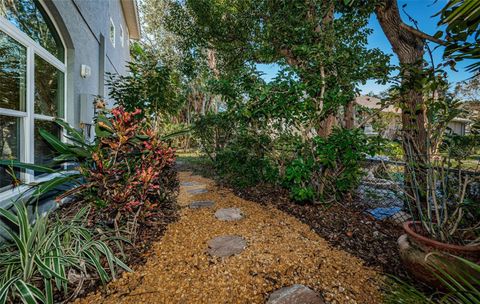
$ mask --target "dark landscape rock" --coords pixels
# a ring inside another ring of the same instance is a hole
[[[193,181],[194,182],[183,182],[179,184],[182,186],[190,187],[193,186],[205,186],[197,182]]]
[[[237,254],[241,253],[246,247],[246,243],[245,239],[239,236],[233,235],[226,235],[222,236],[216,237],[207,242],[208,246],[207,252],[212,256],[219,257],[228,257]]]
[[[223,221],[234,221],[239,220],[243,218],[243,214],[239,208],[224,208],[217,210],[215,213],[215,217],[220,220]]]
[[[209,191],[206,189],[190,189],[192,190],[187,190],[187,193],[192,194],[201,194],[206,193]]]
[[[282,288],[272,293],[269,297],[267,304],[325,304],[324,300],[318,293],[307,287],[299,284],[296,284],[291,286]]]

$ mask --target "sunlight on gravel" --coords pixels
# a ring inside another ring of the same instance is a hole
[[[306,225],[276,209],[266,207],[238,198],[226,189],[220,189],[210,180],[182,172],[180,176],[181,181],[196,181],[206,186],[182,186],[178,203],[182,207],[180,220],[170,225],[162,239],[152,247],[152,252],[146,264],[136,269],[134,273],[125,274],[118,280],[109,284],[106,289],[79,300],[75,303],[264,303],[270,294],[281,287],[296,284],[303,284],[321,293],[329,303],[381,303],[380,285],[382,278],[378,272],[364,266],[360,260],[347,253],[330,247],[327,242],[316,234]],[[212,258],[206,252],[208,240],[221,235],[241,235],[247,242],[247,248],[239,254],[226,258]],[[220,208],[240,208],[244,218],[237,221],[218,221],[213,214]],[[214,200],[214,207],[192,209],[187,207],[194,200]],[[209,190],[206,194],[191,195],[185,190],[204,188]]]

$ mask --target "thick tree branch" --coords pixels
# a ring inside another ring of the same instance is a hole
[[[416,29],[402,22],[400,25],[401,28],[413,34],[422,39],[428,40],[441,45],[445,45],[448,43],[447,42],[441,39],[437,38],[434,37]]]

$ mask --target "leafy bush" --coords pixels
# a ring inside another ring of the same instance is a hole
[[[233,137],[233,133],[235,126],[235,120],[230,117],[228,113],[224,112],[222,113],[209,113],[203,116],[197,117],[194,123],[193,133],[199,142],[200,146],[207,155],[213,160],[215,160],[217,153],[221,150],[225,148],[229,141]]]
[[[396,141],[390,140],[384,140],[381,144],[379,148],[382,155],[388,156],[390,160],[402,161],[403,159],[403,149],[401,143]]]
[[[371,140],[359,129],[349,130],[337,128],[333,132],[328,138],[315,137],[312,142],[296,149],[298,156],[291,161],[287,166],[283,180],[283,186],[290,190],[292,199],[300,202],[311,201],[327,201],[340,198],[347,193],[349,193],[357,187],[363,175],[361,166],[366,154],[373,154],[376,149],[376,144]],[[309,147],[310,143],[313,147]]]
[[[71,287],[74,283],[79,291],[85,279],[93,274],[98,275],[104,285],[111,277],[115,278],[116,274],[115,268],[120,267],[126,270],[131,271],[124,263],[114,256],[111,249],[104,241],[98,240],[84,224],[87,217],[89,208],[84,208],[71,219],[64,221],[58,219],[51,221],[48,216],[37,216],[34,222],[29,221],[27,209],[22,203],[15,204],[16,213],[0,208],[0,214],[7,223],[0,222],[11,241],[0,243],[0,303],[21,301],[25,303],[37,303],[37,300],[44,303],[53,303],[53,295],[55,289],[63,293],[66,298]],[[101,262],[102,258],[106,260],[106,268]]]
[[[286,168],[283,184],[289,189],[291,194],[291,198],[296,201],[299,202],[313,201],[315,198],[315,192],[314,188],[311,183],[314,168],[313,159],[304,160],[303,158],[297,158],[292,161]]]
[[[300,202],[337,199],[357,188],[363,173],[361,166],[366,154],[373,155],[378,146],[376,142],[368,137],[359,129],[349,130],[338,128],[327,138],[316,137],[308,140],[302,140],[300,136],[288,130],[276,131],[275,127],[284,128],[281,122],[274,127],[273,122],[268,125],[262,117],[253,119],[250,113],[246,117],[239,111],[235,113],[228,112],[216,114],[209,114],[198,119],[195,125],[195,135],[199,140],[204,150],[215,164],[217,171],[223,178],[237,186],[244,187],[254,185],[261,182],[278,183],[290,191],[292,200]]]
[[[149,117],[157,115],[173,115],[177,113],[182,105],[181,98],[179,94],[180,79],[178,73],[166,66],[160,63],[154,54],[142,47],[139,43],[135,43],[131,48],[133,61],[128,63],[129,74],[123,75],[110,74],[107,80],[107,84],[109,87],[109,96],[116,101],[117,105],[121,106],[128,111],[132,112],[139,108],[144,110],[138,115],[143,115]]]
[[[318,192],[320,196],[331,195],[339,196],[352,191],[357,187],[363,175],[361,168],[361,164],[364,159],[366,154],[374,155],[377,146],[359,129],[354,129],[350,130],[336,128],[327,139],[318,137],[314,138],[315,144],[315,156],[316,160],[321,167],[320,188]]]
[[[238,117],[234,117],[232,113],[226,112],[221,113],[210,113],[197,118],[194,125],[194,135],[199,142],[201,147],[213,162],[217,173],[229,182],[239,187],[246,187],[251,186],[260,182],[271,181],[276,181],[278,177],[278,171],[267,153],[272,142],[269,137],[245,127],[245,124],[240,121]]]
[[[218,151],[215,165],[219,174],[233,184],[239,187],[248,187],[263,182],[275,182],[278,176],[277,170],[266,154],[263,144],[269,140],[261,136],[255,136],[248,134],[240,134],[233,140],[229,142],[227,147]]]
[[[457,165],[461,167],[461,162],[471,157],[480,147],[480,135],[474,133],[472,134],[462,135],[450,134],[446,135],[440,147],[440,151],[446,155],[449,159],[457,161]]]
[[[70,143],[64,143],[54,136],[43,130],[39,132],[58,153],[54,162],[48,166],[40,166],[9,160],[0,162],[1,164],[48,173],[58,173],[57,167],[60,163],[77,163],[77,172],[67,174],[63,172],[50,180],[37,185],[33,197],[37,197],[67,182],[76,184],[75,188],[62,194],[59,198],[76,193],[103,208],[98,214],[108,220],[117,219],[124,213],[134,214],[142,220],[158,210],[161,204],[171,204],[174,200],[178,191],[178,178],[174,168],[175,160],[175,151],[165,145],[161,137],[144,121],[139,119],[138,115],[141,111],[127,112],[121,106],[109,111],[103,110],[98,115],[95,128],[97,137],[93,145],[85,142],[83,134],[59,119],[55,121],[65,129]]]

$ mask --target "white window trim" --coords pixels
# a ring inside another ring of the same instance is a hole
[[[125,33],[122,25],[120,23],[120,44],[122,48],[125,46]]]
[[[33,192],[31,186],[27,185],[20,185],[20,186],[8,190],[4,192],[0,193],[0,208],[8,208],[13,204],[14,200],[21,197],[27,198],[32,195],[26,192]],[[37,178],[34,182],[43,182],[47,181],[56,177],[64,176],[78,173],[78,171],[72,170],[59,173],[54,173],[47,175],[43,175]]]
[[[115,23],[114,23],[112,18],[110,17],[109,35],[109,39],[113,47],[114,49],[116,45],[116,30]],[[113,35],[112,32],[112,27],[113,29]],[[113,37],[113,41],[112,39]]]
[[[126,28],[126,44],[127,48],[129,48],[130,42],[130,36],[128,26]]]
[[[67,95],[67,55],[65,42],[61,36],[57,26],[48,11],[45,7],[43,1],[39,1],[58,34],[64,49],[64,63],[57,58],[38,43],[12,24],[4,17],[0,16],[0,29],[11,38],[26,48],[26,88],[26,107],[25,111],[21,111],[6,109],[0,109],[0,115],[22,118],[20,132],[20,151],[19,160],[28,163],[34,163],[34,120],[48,120],[53,121],[55,117],[48,116],[34,113],[34,92],[35,76],[34,65],[35,55],[40,57],[63,73],[64,77],[63,82],[64,100],[63,107],[63,119],[66,119],[68,110]],[[20,177],[26,185],[36,182],[44,181],[55,177],[55,174],[44,175],[36,178],[32,170],[25,170]],[[21,186],[0,192],[0,202],[13,199],[28,188],[28,186]],[[66,141],[65,137],[62,137],[62,141]]]

